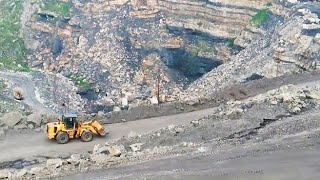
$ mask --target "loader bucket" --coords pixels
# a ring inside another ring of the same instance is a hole
[[[98,133],[99,135],[104,136],[107,134],[107,133],[102,125],[97,121],[93,121],[92,124],[92,125]]]

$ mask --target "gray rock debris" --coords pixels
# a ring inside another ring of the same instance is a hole
[[[46,163],[46,167],[49,169],[60,168],[58,167],[62,166],[63,161],[60,159],[48,159]]]
[[[42,116],[39,114],[32,114],[27,117],[27,122],[29,123],[33,123],[38,127],[41,125],[42,121]]]
[[[10,112],[6,114],[1,118],[1,122],[8,126],[12,128],[21,121],[22,117],[22,114],[19,112]]]

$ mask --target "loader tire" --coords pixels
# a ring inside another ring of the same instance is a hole
[[[56,141],[60,144],[64,144],[68,142],[69,141],[69,137],[67,133],[65,132],[59,132],[56,137]]]
[[[93,138],[93,134],[89,131],[84,131],[81,136],[82,141],[85,142],[90,142]]]

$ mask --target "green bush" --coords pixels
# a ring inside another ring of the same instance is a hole
[[[77,75],[72,75],[68,78],[75,83],[75,84],[79,89],[79,91],[83,92],[88,91],[93,89],[93,85],[86,81],[84,77]]]
[[[21,70],[26,71],[30,71],[25,61],[25,56],[26,50],[24,44],[23,38],[20,37],[20,31],[21,27],[20,22],[20,18],[22,11],[22,1],[2,0],[0,2],[0,69],[6,69],[19,71]]]
[[[257,11],[255,15],[252,17],[251,22],[250,20],[251,25],[258,27],[259,27],[267,20],[269,11],[268,9],[264,9]]]
[[[226,44],[229,48],[233,48],[234,46],[234,42],[236,38],[231,38],[233,39],[229,39]]]
[[[271,2],[265,4],[267,5],[265,6],[269,7],[273,6]]]
[[[200,20],[197,24],[200,28],[203,24]]]

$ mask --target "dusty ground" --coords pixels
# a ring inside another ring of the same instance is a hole
[[[101,170],[96,171],[83,174],[79,174],[62,178],[67,180],[80,179],[89,179],[93,180],[108,179],[206,179],[297,179],[317,179],[319,176],[319,156],[320,142],[319,138],[320,128],[318,121],[320,118],[320,114],[314,111],[311,111],[298,116],[285,118],[274,122],[257,131],[257,134],[240,137],[234,137],[227,140],[223,143],[216,141],[204,143],[201,146],[206,147],[207,151],[203,153],[176,155],[158,160],[139,163],[133,165]]]
[[[92,150],[95,144],[103,144],[106,142],[112,142],[119,139],[123,136],[127,136],[131,130],[139,134],[144,134],[149,133],[163,127],[173,124],[178,125],[188,123],[192,120],[202,118],[207,116],[211,114],[215,111],[215,107],[211,109],[208,109],[182,114],[168,116],[153,118],[116,124],[105,125],[105,128],[109,131],[109,135],[105,138],[101,137],[97,137],[94,141],[88,143],[84,143],[80,140],[73,140],[67,144],[63,145],[58,144],[53,141],[49,141],[46,137],[44,132],[40,132],[36,133],[28,130],[19,132],[13,131],[9,132],[4,139],[1,140],[0,149],[0,162],[11,161],[22,159],[26,159],[28,160],[33,159],[36,157],[64,157],[70,155],[74,153],[85,153]],[[10,156],[6,155],[9,150],[10,152]]]

